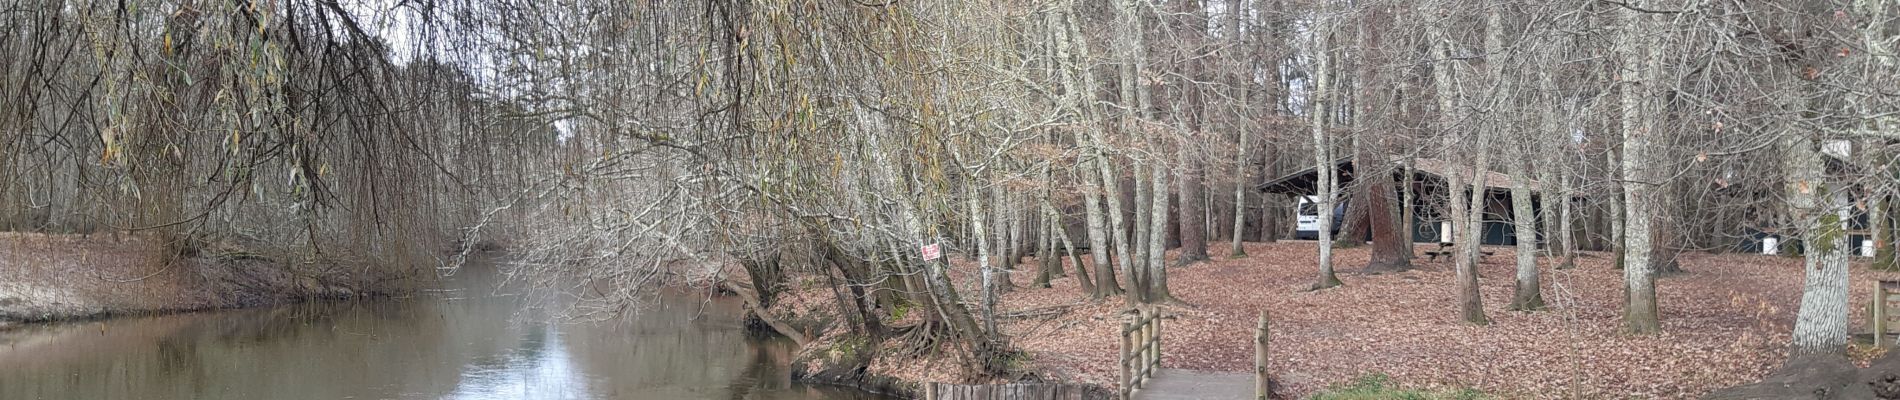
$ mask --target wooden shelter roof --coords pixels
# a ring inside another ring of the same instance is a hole
[[[1299,195],[1314,195],[1318,176],[1316,167],[1310,167],[1305,169],[1288,174],[1258,185],[1256,189],[1263,192]],[[1438,159],[1422,158],[1414,158],[1414,170],[1420,174],[1422,179],[1434,179],[1442,182],[1448,173],[1459,166]],[[1506,174],[1487,170],[1483,175],[1483,183],[1488,191],[1508,191],[1512,186],[1512,179]],[[1354,178],[1357,171],[1352,157],[1344,157],[1334,161],[1342,186],[1349,184]],[[1537,187],[1539,183],[1531,179],[1528,183],[1533,187]],[[1398,166],[1398,162],[1395,158],[1389,165]],[[1395,177],[1399,172],[1394,170]],[[1467,165],[1465,171],[1470,171]]]

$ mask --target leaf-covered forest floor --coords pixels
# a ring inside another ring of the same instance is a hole
[[[1799,258],[1740,254],[1684,253],[1680,261],[1686,272],[1662,277],[1658,284],[1664,332],[1645,336],[1624,335],[1621,320],[1623,271],[1614,269],[1608,253],[1584,253],[1573,270],[1552,270],[1543,258],[1543,295],[1550,309],[1538,312],[1507,311],[1515,274],[1511,247],[1491,247],[1481,267],[1482,295],[1490,326],[1473,326],[1458,319],[1451,262],[1416,259],[1413,272],[1367,276],[1356,271],[1368,261],[1369,248],[1339,249],[1335,259],[1344,287],[1308,292],[1316,277],[1316,249],[1312,242],[1247,243],[1247,258],[1226,259],[1227,245],[1212,245],[1213,260],[1169,269],[1170,288],[1182,304],[1163,306],[1163,368],[1243,372],[1253,369],[1253,329],[1260,311],[1271,313],[1270,370],[1288,396],[1301,397],[1373,372],[1389,375],[1400,386],[1427,389],[1473,388],[1509,398],[1687,398],[1758,380],[1783,362],[1801,292],[1804,271]],[[1001,296],[999,324],[1011,343],[1029,354],[1028,368],[1050,378],[1116,387],[1117,333],[1129,310],[1121,297],[1089,302],[1072,276],[1054,280],[1051,288],[1032,288],[1034,261],[1030,258],[1011,275],[1018,290]],[[912,380],[958,381],[954,368],[930,363],[881,363],[873,371]],[[1869,271],[1858,261],[1853,269],[1853,329],[1860,333],[1872,280],[1900,276]],[[953,270],[967,302],[976,303],[974,263],[958,258]]]

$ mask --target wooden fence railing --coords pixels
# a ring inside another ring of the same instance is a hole
[[[1159,332],[1160,324],[1159,312],[1149,308],[1139,308],[1133,321],[1124,323],[1121,333],[1120,370],[1120,384],[1119,398],[1125,400],[1130,399],[1135,390],[1142,388],[1159,368],[1161,345]]]
[[[1894,305],[1890,303],[1900,302],[1900,281],[1879,281],[1874,283],[1873,300],[1871,306],[1870,322],[1875,346],[1882,347],[1894,344],[1887,337],[1897,333],[1895,318],[1900,320],[1900,316],[1893,313]]]

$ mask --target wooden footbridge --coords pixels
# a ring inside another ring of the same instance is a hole
[[[1267,370],[1269,336],[1267,315],[1262,311],[1255,335],[1255,367],[1252,373],[1210,372],[1162,368],[1161,313],[1151,308],[1137,309],[1131,321],[1124,323],[1119,336],[1121,350],[1119,354],[1120,388],[1112,396],[1075,385],[1046,384],[971,385],[927,384],[924,389],[926,400],[1079,400],[1111,397],[1118,400],[1226,400],[1265,399],[1270,397]]]
[[[1268,397],[1268,382],[1266,366],[1268,358],[1267,347],[1269,336],[1267,316],[1262,312],[1255,335],[1255,369],[1253,373],[1208,372],[1161,368],[1161,314],[1153,309],[1139,309],[1132,321],[1125,323],[1121,332],[1120,382],[1119,399],[1167,400],[1176,399],[1264,399]]]

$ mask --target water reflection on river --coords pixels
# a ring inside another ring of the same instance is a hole
[[[834,399],[869,400],[881,397],[833,388],[790,383],[784,367],[793,349],[788,342],[747,338],[738,319],[740,308],[735,301],[679,296],[620,323],[586,324],[551,322],[519,296],[479,288],[425,292],[411,299],[295,305],[282,307],[133,318],[33,327],[0,334],[0,399],[737,399],[782,400]]]

